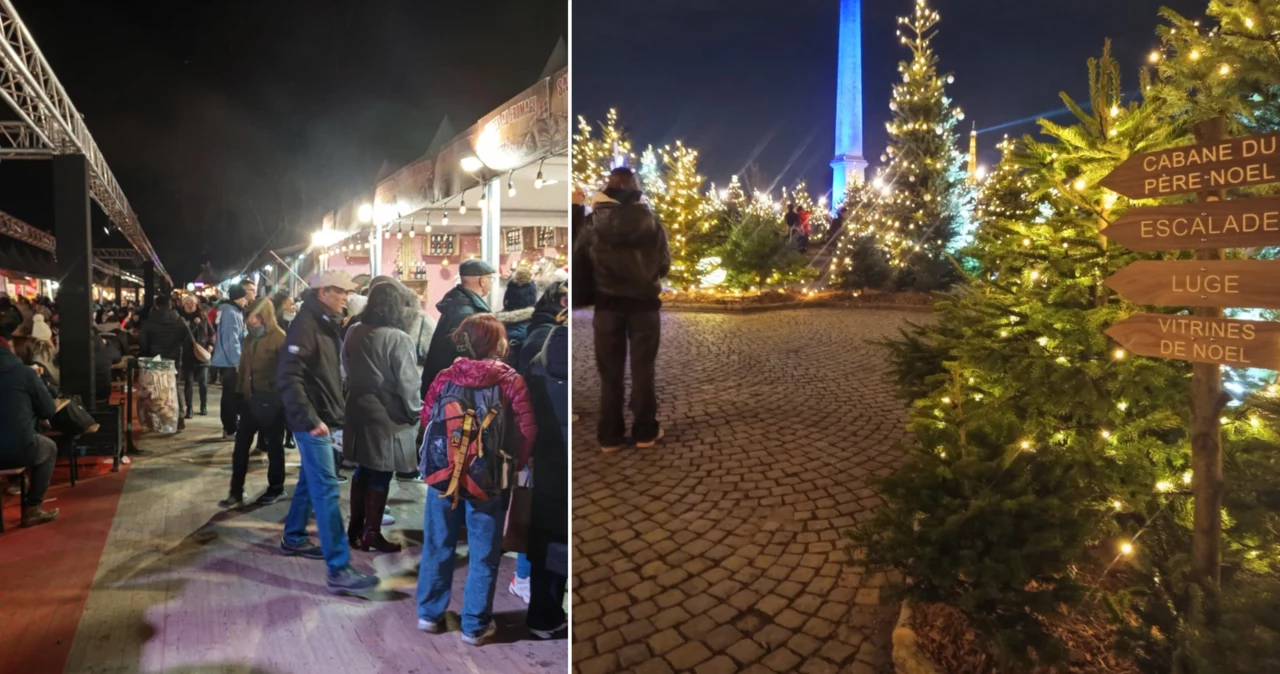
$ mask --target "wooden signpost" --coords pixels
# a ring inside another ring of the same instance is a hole
[[[1232,139],[1197,138],[1201,142],[1197,145],[1134,155],[1122,163],[1099,183],[1103,186],[1131,199],[1146,199],[1183,194],[1209,192],[1231,188],[1280,182],[1280,132]]]
[[[1280,132],[1225,140],[1225,118],[1219,117],[1195,125],[1197,145],[1134,155],[1099,183],[1104,187],[1135,200],[1196,193],[1197,203],[1132,209],[1105,233],[1111,238],[1137,251],[1196,250],[1196,260],[1134,262],[1106,280],[1106,284],[1134,303],[1197,307],[1194,316],[1137,314],[1108,329],[1107,334],[1140,355],[1192,361],[1191,402],[1192,485],[1194,512],[1191,570],[1193,579],[1207,587],[1220,583],[1222,507],[1224,488],[1220,414],[1228,399],[1222,388],[1220,365],[1280,368],[1280,323],[1223,319],[1222,308],[1280,308],[1280,264],[1274,261],[1222,260],[1221,249],[1280,244],[1280,198],[1262,198],[1225,201],[1225,189],[1280,182]]]
[[[1201,318],[1196,316],[1157,314],[1135,314],[1104,331],[1117,342],[1136,355],[1174,359],[1239,367],[1280,369],[1280,322]]]
[[[1133,303],[1169,306],[1267,308],[1280,308],[1280,266],[1273,261],[1259,260],[1178,260],[1174,261],[1141,261],[1132,263],[1106,279],[1105,284]]]
[[[1239,248],[1280,245],[1280,197],[1262,197],[1242,200],[1191,203],[1132,208],[1105,229],[1107,237],[1136,252],[1148,252],[1195,249],[1200,247]]]

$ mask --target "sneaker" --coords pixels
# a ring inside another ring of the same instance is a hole
[[[217,505],[221,508],[230,510],[231,509],[238,509],[243,508],[246,504],[242,496],[237,497],[230,497],[220,500]]]
[[[530,600],[530,578],[521,578],[517,577],[513,577],[508,589],[510,593],[522,599],[527,605]]]
[[[255,502],[256,505],[270,505],[286,498],[287,493],[283,491],[277,493],[269,491],[261,495]]]
[[[443,631],[444,623],[443,617],[436,620],[427,620],[419,618],[417,622],[417,629],[426,633],[437,634]]]
[[[38,506],[28,506],[23,508],[21,515],[21,527],[31,527],[50,522],[58,518],[59,510],[55,509],[47,511],[43,510]]]
[[[348,477],[338,472],[336,475],[336,479],[337,483],[342,484],[346,484],[350,481]]]
[[[350,566],[346,566],[336,573],[327,574],[326,584],[328,591],[332,594],[338,594],[357,593],[372,589],[380,583],[377,575],[366,574]]]
[[[393,515],[389,514],[384,514],[382,518],[382,526],[390,526],[396,524],[396,519]]]
[[[5,493],[9,495],[21,495],[21,487],[17,484],[12,484],[6,489]]]
[[[397,473],[396,477],[397,481],[405,482],[418,483],[420,484],[425,482],[420,474],[415,473],[410,476],[403,476]]]
[[[649,441],[637,441],[635,446],[639,449],[645,449],[654,447],[665,435],[665,429],[661,428],[660,429],[657,436],[653,439]]]
[[[308,540],[296,545],[290,545],[282,538],[279,548],[280,553],[285,556],[301,556],[309,559],[324,560],[324,555],[322,548]]]
[[[567,629],[567,621],[563,622],[557,627],[551,630],[540,630],[530,628],[530,633],[536,638],[542,640],[549,640],[557,638],[557,633]]]
[[[469,635],[463,632],[461,638],[463,642],[472,646],[483,646],[497,631],[496,623],[491,621],[488,626],[481,634],[474,636]]]
[[[220,436],[220,440],[225,441],[234,441],[235,438],[237,434],[233,432],[229,433],[225,432]]]

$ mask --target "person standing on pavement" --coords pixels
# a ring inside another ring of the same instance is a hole
[[[285,470],[283,445],[284,411],[276,379],[280,354],[285,344],[286,334],[277,323],[273,304],[268,298],[260,298],[249,306],[249,314],[246,320],[247,332],[237,370],[237,390],[242,392],[242,406],[233,455],[233,471],[228,498],[218,502],[220,507],[232,509],[244,507],[244,484],[249,462],[249,453],[256,434],[265,447],[268,458],[268,489],[254,502],[258,505],[271,505],[284,497]]]
[[[379,581],[376,576],[359,571],[350,565],[350,549],[344,533],[333,448],[332,433],[342,428],[345,418],[341,362],[341,322],[348,294],[357,287],[347,272],[334,270],[322,273],[305,296],[297,316],[290,327],[277,371],[277,385],[282,395],[287,427],[295,436],[301,459],[301,468],[279,548],[282,555],[324,560],[327,567],[327,590],[333,594],[356,593],[376,587]],[[307,524],[314,511],[321,546],[314,545],[307,536]]]
[[[184,367],[183,353],[190,350],[192,338],[183,321],[172,308],[171,299],[167,294],[158,294],[154,301],[154,308],[143,323],[139,337],[140,357],[145,358],[156,356],[174,362],[176,375]],[[185,430],[182,396],[177,396],[178,414],[178,431]]]
[[[807,252],[811,230],[810,222],[811,214],[809,210],[802,205],[797,213],[799,224],[799,234],[798,251],[802,253]]]
[[[624,412],[626,363],[630,352],[632,386],[631,406],[635,421],[631,434],[637,448],[652,448],[665,434],[657,420],[656,362],[660,341],[661,280],[671,270],[667,232],[644,200],[633,171],[623,167],[612,170],[604,191],[593,198],[592,225],[585,228],[575,247],[588,255],[595,282],[593,327],[596,359],[602,388],[598,438],[603,453],[617,452],[626,436]]]
[[[207,377],[208,363],[196,359],[194,346],[197,344],[209,351],[213,344],[213,331],[204,313],[199,310],[196,298],[188,294],[182,301],[180,316],[189,330],[194,341],[190,342],[183,353],[183,361],[180,373],[183,389],[181,394],[186,406],[186,419],[191,419],[193,414],[193,402],[194,389],[198,389],[199,397],[201,404],[199,414],[203,416],[207,415],[207,398],[208,388]]]
[[[359,321],[350,327],[343,345],[343,362],[348,384],[345,411],[347,423],[344,428],[343,449],[344,458],[359,464],[350,481],[351,520],[347,532],[352,548],[397,553],[402,547],[382,537],[381,528],[393,472],[410,473],[417,469],[417,430],[422,404],[414,341],[403,329],[406,296],[395,284],[385,283],[373,287]]]
[[[230,288],[229,299],[218,306],[214,323],[215,343],[210,365],[217,370],[222,389],[220,412],[223,429],[223,440],[234,440],[238,427],[238,412],[240,408],[240,398],[236,389],[237,376],[235,371],[240,359],[242,342],[245,332],[243,311],[250,301],[248,289],[243,283]],[[254,286],[249,282],[248,287]]]
[[[784,216],[784,223],[787,227],[788,231],[788,241],[795,242],[799,235],[799,231],[800,219],[794,203],[788,205],[786,214]]]
[[[281,330],[287,333],[289,327],[296,316],[297,306],[294,300],[286,291],[282,290],[272,295],[272,301],[276,314],[278,323]],[[284,449],[295,449],[296,445],[293,436],[282,425],[283,445]]]
[[[517,360],[519,371],[526,381],[537,424],[537,433],[533,451],[532,501],[526,572],[522,596],[529,604],[525,623],[536,638],[551,639],[567,627],[567,616],[563,608],[568,576],[569,465],[568,458],[568,400],[569,382],[568,315],[568,283],[557,283],[547,290],[537,304],[528,336]],[[517,594],[518,579],[512,578],[512,592]]]
[[[431,383],[422,405],[422,424],[428,428],[420,467],[428,480],[424,511],[424,537],[416,596],[419,630],[430,633],[441,632],[450,600],[459,531],[465,517],[469,562],[461,613],[462,642],[481,647],[496,631],[492,610],[504,534],[504,516],[512,478],[527,465],[537,433],[537,425],[523,378],[505,362],[509,348],[502,323],[496,317],[481,314],[467,317],[454,332],[451,339],[460,356]],[[471,424],[456,417],[457,406],[466,404],[461,410],[488,410],[481,427],[497,429],[498,435],[486,437],[482,429],[472,445],[460,448],[460,454],[472,451],[478,446],[484,459],[483,467],[472,461],[468,468],[454,458],[452,438],[468,435]],[[477,480],[477,470],[488,471],[487,480]],[[458,491],[451,494],[438,488],[443,483]],[[508,463],[499,451],[514,459]]]
[[[422,394],[424,398],[430,384],[440,372],[446,369],[461,355],[452,339],[453,333],[468,316],[492,312],[486,300],[492,288],[495,270],[483,260],[471,259],[459,265],[460,284],[448,291],[436,305],[440,313],[440,319],[432,336],[422,374]]]

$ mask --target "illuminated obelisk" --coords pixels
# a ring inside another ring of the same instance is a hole
[[[832,162],[833,176],[831,203],[840,205],[845,199],[845,192],[849,185],[862,183],[865,178],[865,170],[868,164],[863,155],[863,118],[861,16],[861,0],[840,0],[840,8],[835,143],[835,156]]]

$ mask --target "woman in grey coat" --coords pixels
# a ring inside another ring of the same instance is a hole
[[[354,549],[396,552],[401,547],[386,540],[381,533],[382,518],[393,473],[415,471],[417,463],[416,432],[422,405],[415,343],[403,329],[403,294],[394,284],[383,284],[373,288],[359,322],[348,331],[343,347],[343,362],[347,377],[346,418],[343,442],[344,458],[359,465],[351,480],[351,519],[348,529],[349,544]]]

